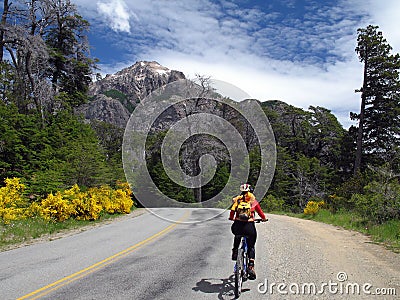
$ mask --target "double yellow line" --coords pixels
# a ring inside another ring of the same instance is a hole
[[[107,258],[79,271],[34,291],[19,298],[17,300],[27,299],[31,299],[31,300],[40,298],[62,287],[67,285],[92,273],[126,256],[131,253],[138,248],[144,245],[165,234],[171,230],[176,226],[180,224],[189,217],[191,211],[187,211],[183,217],[163,230],[140,242]]]

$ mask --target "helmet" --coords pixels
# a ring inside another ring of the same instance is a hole
[[[248,184],[242,184],[240,187],[240,191],[243,192],[249,192],[251,188],[252,187]]]

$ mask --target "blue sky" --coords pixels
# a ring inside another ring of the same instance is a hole
[[[189,79],[198,74],[228,82],[242,89],[253,98],[264,100],[278,99],[305,109],[310,105],[321,106],[331,109],[346,128],[350,125],[349,111],[359,111],[360,95],[353,92],[362,85],[362,67],[354,51],[357,36],[356,29],[371,24],[378,25],[395,53],[400,51],[400,0],[379,0],[319,1],[315,0],[249,1],[242,0],[230,1],[196,0],[129,0],[73,0],[83,17],[91,23],[90,42],[92,46],[92,55],[100,60],[101,74],[113,73],[140,60],[154,60],[171,69],[182,70]]]

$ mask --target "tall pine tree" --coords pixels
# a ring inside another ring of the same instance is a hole
[[[351,118],[359,121],[357,136],[357,147],[354,170],[356,174],[368,162],[384,161],[388,159],[392,150],[400,144],[399,140],[400,128],[400,81],[399,77],[400,61],[400,54],[393,55],[390,53],[392,48],[384,38],[381,31],[378,31],[378,26],[369,25],[367,28],[362,28],[358,29],[358,35],[356,51],[360,60],[364,65],[363,83],[362,88],[355,91],[361,93],[361,106],[359,114],[351,113]]]
[[[69,0],[49,0],[48,6],[54,17],[54,21],[45,34],[44,38],[50,50],[51,81],[55,91],[65,93],[69,96],[67,100],[67,104],[73,107],[86,102],[88,86],[91,81],[92,70],[95,66],[95,61],[89,57],[89,46],[86,34],[89,29],[89,23],[79,15],[76,6]]]

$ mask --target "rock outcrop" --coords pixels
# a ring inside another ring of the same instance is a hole
[[[76,112],[83,115],[88,121],[93,119],[106,122],[124,128],[131,112],[132,112],[138,103],[153,91],[171,82],[182,79],[185,79],[185,75],[181,71],[170,70],[154,61],[140,61],[131,66],[124,69],[95,82],[93,82],[89,88],[89,94],[92,100],[88,103],[77,108]]]
[[[75,110],[75,114],[82,115],[87,120],[97,120],[109,123],[114,125],[118,127],[125,128],[130,116],[130,113],[126,107],[119,101],[101,94],[94,97],[94,99],[87,104],[82,105]]]

